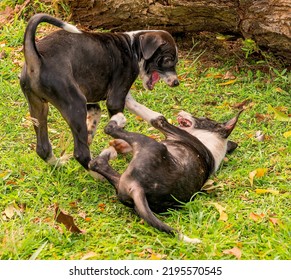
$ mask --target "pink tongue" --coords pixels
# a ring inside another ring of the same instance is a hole
[[[156,82],[158,82],[160,78],[158,72],[154,71],[152,74],[152,82],[153,86]]]

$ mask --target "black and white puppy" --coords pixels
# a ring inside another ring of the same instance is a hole
[[[161,114],[152,111],[134,100],[129,93],[126,102],[126,107],[131,111],[145,120],[164,134],[166,139],[160,142],[141,134],[130,132],[124,130],[125,118],[121,112],[113,116],[104,131],[115,139],[111,146],[103,151],[100,155],[89,163],[91,169],[101,174],[115,187],[119,200],[126,205],[134,208],[140,217],[159,230],[169,233],[177,233],[174,229],[165,224],[156,217],[152,212],[162,212],[168,209],[177,207],[177,201],[188,202],[196,192],[200,191],[202,187],[211,174],[217,170],[227,151],[228,142],[227,138],[235,127],[239,114],[227,122],[222,124],[206,118],[196,118],[185,112],[179,113],[178,117],[179,127],[172,125]],[[108,160],[116,156],[116,152],[129,152],[132,148],[133,157],[124,173],[120,175],[109,165]],[[187,242],[198,243],[198,239],[191,239],[179,233],[179,238]]]
[[[79,31],[76,27],[45,14],[37,14],[32,17],[28,23],[24,38],[24,48],[25,64],[22,71],[20,81],[22,90],[29,104],[30,115],[33,119],[37,140],[36,152],[42,159],[51,164],[62,163],[62,159],[58,159],[54,156],[48,135],[47,119],[48,111],[48,103],[54,105],[60,112],[70,127],[74,140],[74,157],[88,170],[88,164],[91,159],[89,145],[92,141],[100,115],[100,108],[97,102],[101,100],[106,100],[107,109],[111,116],[123,111],[125,104],[125,98],[132,84],[140,74],[145,88],[151,90],[161,77],[171,88],[179,84],[175,68],[178,59],[176,46],[173,37],[166,31],[140,31],[120,33],[96,33]],[[64,29],[52,33],[36,43],[35,38],[36,29],[43,21]]]

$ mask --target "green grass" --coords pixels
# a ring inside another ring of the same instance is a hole
[[[23,59],[21,51],[21,45],[26,21],[21,19],[1,28],[0,43],[6,57],[0,60],[0,120],[0,159],[0,259],[28,259],[32,257],[39,259],[80,259],[90,252],[95,252],[93,259],[147,259],[151,258],[176,259],[235,259],[234,256],[222,252],[237,246],[242,252],[241,259],[290,259],[291,217],[290,191],[291,165],[291,138],[284,137],[284,133],[291,130],[290,122],[277,120],[276,115],[268,110],[268,104],[290,116],[290,74],[282,69],[271,68],[267,71],[261,71],[256,67],[243,67],[237,71],[231,62],[216,67],[204,66],[199,60],[193,64],[196,57],[191,52],[186,61],[181,54],[178,70],[181,77],[181,85],[176,88],[170,88],[160,81],[152,92],[145,92],[139,80],[135,84],[131,93],[137,100],[152,109],[161,112],[176,124],[175,116],[181,108],[198,116],[205,116],[221,121],[226,121],[237,113],[236,105],[244,100],[250,99],[230,139],[239,142],[239,147],[233,154],[229,155],[217,173],[212,177],[214,184],[221,186],[210,193],[197,194],[194,199],[179,210],[173,210],[159,216],[163,221],[191,237],[199,237],[204,243],[197,245],[186,244],[147,225],[130,209],[118,202],[112,186],[105,181],[95,181],[73,158],[62,168],[54,168],[45,164],[35,153],[35,137],[32,125],[29,120],[27,103],[19,87],[18,76]],[[71,134],[59,113],[51,107],[49,122],[50,136],[57,155],[65,149],[68,154],[72,154]],[[54,206],[57,202],[62,210],[73,216],[78,227],[85,230],[85,234],[72,234],[54,220]],[[104,103],[100,103],[103,109],[103,117],[98,129],[98,134],[92,146],[92,152],[95,157],[108,143],[110,137],[104,134],[103,129],[108,119]],[[150,135],[160,135],[157,131],[153,130],[144,122],[125,111],[128,122],[127,129]],[[236,77],[236,83],[223,86],[217,84],[226,82],[214,75],[223,74],[230,70]],[[130,159],[129,155],[120,157],[111,164],[118,170],[124,170]],[[261,177],[255,177],[253,187],[249,182],[249,173],[258,168],[267,168],[267,173]],[[220,203],[228,217],[226,221],[220,221],[218,212],[212,203]],[[267,189],[278,190],[279,194],[257,194],[255,189]],[[266,136],[266,141],[258,142],[253,136],[260,129]],[[250,218],[251,213],[264,214],[257,222]],[[13,216],[6,215],[9,209],[13,209]],[[270,218],[276,218],[277,223],[271,223]],[[263,115],[261,120],[257,114]]]

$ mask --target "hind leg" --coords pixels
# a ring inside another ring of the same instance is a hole
[[[30,92],[24,92],[24,93],[29,105],[30,116],[33,121],[34,128],[36,135],[37,142],[36,147],[36,151],[40,158],[41,158],[48,163],[52,165],[63,163],[55,157],[53,153],[51,144],[48,137],[48,132],[47,119],[49,108],[47,103],[43,101],[35,95]]]

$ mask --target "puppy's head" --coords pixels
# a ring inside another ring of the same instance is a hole
[[[139,64],[140,76],[146,89],[152,90],[160,78],[166,82],[170,87],[178,86],[179,82],[175,68],[178,60],[177,48],[173,38],[168,32],[164,31],[148,31],[146,32],[142,32],[139,36],[139,42],[141,54],[141,58]]]
[[[203,132],[201,131],[206,131],[213,134],[219,135],[221,139],[226,139],[231,133],[235,127],[242,110],[237,114],[237,115],[230,120],[226,122],[222,123],[217,122],[208,118],[203,117],[199,118],[195,117],[188,113],[184,111],[183,111],[178,114],[178,118],[179,126],[181,129],[185,130],[189,133],[199,138],[198,135]]]

